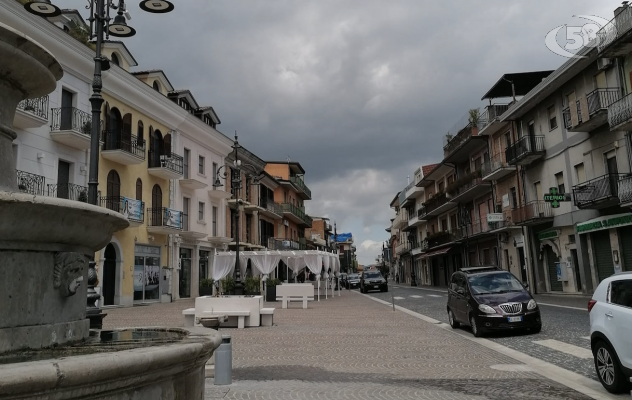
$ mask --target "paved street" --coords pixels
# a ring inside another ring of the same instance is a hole
[[[410,399],[587,399],[591,398],[544,377],[525,364],[411,315],[391,309],[357,293],[343,291],[342,296],[311,303],[306,311],[295,302],[289,310],[276,309],[273,327],[241,329],[222,329],[222,333],[233,335],[233,384],[225,387],[213,385],[212,379],[207,380],[207,399]],[[105,328],[148,325],[181,324],[180,310],[192,306],[192,300],[174,303],[108,310]],[[405,298],[420,292],[412,288],[398,291],[412,306],[415,302]],[[444,300],[437,296],[437,304]]]
[[[556,307],[549,305],[541,305],[541,314],[543,322],[543,328],[540,334],[520,333],[495,333],[485,337],[489,340],[593,379],[597,379],[590,350],[589,333],[590,326],[588,313],[586,309],[587,300],[575,298],[558,298],[551,296],[536,296],[538,302],[547,304],[558,303],[565,307]],[[423,288],[415,288],[393,285],[388,293],[371,292],[370,295],[390,302],[393,296],[397,305],[447,323],[447,292],[442,290]],[[571,308],[582,306],[582,310]],[[460,328],[469,332],[468,327]]]

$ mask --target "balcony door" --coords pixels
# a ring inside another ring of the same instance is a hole
[[[609,195],[618,195],[618,169],[616,155],[615,150],[609,152],[605,155],[606,159],[605,163],[606,165],[606,171],[608,175],[610,191]]]
[[[164,151],[164,147],[163,136],[159,130],[154,130],[156,131],[151,132],[150,137],[149,163],[150,167],[161,167],[160,160],[160,156]]]
[[[107,208],[115,211],[119,211],[120,193],[120,178],[118,174],[115,170],[111,170],[108,174],[107,179],[106,192],[107,198],[107,202],[106,206]]]
[[[60,130],[68,130],[72,129],[72,114],[73,102],[74,94],[66,89],[62,89],[61,98],[61,107]]]
[[[69,199],[70,163],[60,160],[59,159],[58,165],[57,188],[57,198]]]
[[[122,118],[120,113],[117,108],[112,108],[109,113],[108,121],[108,129],[106,143],[106,149],[111,150],[115,150],[120,148],[120,144],[121,138],[120,131],[122,127]]]
[[[152,189],[152,226],[162,226],[162,191],[159,185],[155,184]]]

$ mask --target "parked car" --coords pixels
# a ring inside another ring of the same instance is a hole
[[[632,325],[632,272],[624,272],[605,279],[599,284],[588,304],[588,308],[590,319],[590,332],[591,344],[597,376],[604,387],[611,393],[622,393],[632,389],[630,382],[632,375],[632,336],[630,332]]]
[[[346,285],[346,289],[351,289],[360,287],[360,277],[358,274],[352,273],[347,276]]]
[[[510,273],[493,266],[482,266],[478,267],[463,268],[452,275],[448,291],[448,297],[447,310],[449,322],[452,328],[456,329],[462,324],[470,326],[475,337],[481,337],[486,331],[501,330],[528,329],[535,333],[540,333],[542,325],[539,308],[537,303],[519,280]]]
[[[340,273],[340,284],[341,286],[346,288],[346,283],[348,275],[347,273]]]
[[[376,271],[369,271],[367,272],[363,272],[360,281],[360,290],[362,293],[366,293],[371,290],[378,290],[382,292],[388,292],[388,286],[386,280],[382,276],[380,272]]]

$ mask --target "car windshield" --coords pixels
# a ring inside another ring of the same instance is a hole
[[[350,274],[348,277],[348,279],[358,279],[359,275],[355,274]]]
[[[371,279],[380,278],[381,276],[382,275],[378,272],[368,272],[370,273],[365,273],[365,278],[367,279]]]
[[[496,273],[492,274],[475,275],[468,278],[470,288],[473,294],[493,294],[513,292],[520,292],[524,290],[522,285],[514,276],[509,273]]]

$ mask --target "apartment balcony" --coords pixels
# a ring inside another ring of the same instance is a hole
[[[278,238],[268,238],[268,249],[273,250],[301,250],[301,246],[299,242],[293,241],[288,239]]]
[[[621,91],[617,88],[605,88],[603,89],[597,89],[591,92],[577,100],[573,108],[568,107],[563,110],[563,116],[565,128],[571,132],[590,132],[608,123],[608,106],[617,101],[621,98]],[[576,109],[576,115],[572,114]]]
[[[16,170],[16,174],[18,189],[21,192],[33,195],[44,196],[46,188],[45,187],[45,177],[39,175],[26,172],[18,170]]]
[[[148,173],[159,178],[166,179],[177,179],[183,177],[183,157],[172,152],[171,154],[167,155],[152,151],[149,151],[148,158]]]
[[[410,243],[408,242],[398,244],[395,248],[395,252],[398,256],[406,254],[410,252],[411,248]]]
[[[282,203],[283,212],[284,216],[294,222],[300,226],[311,227],[312,223],[312,219],[308,216],[298,207],[290,203]]]
[[[151,234],[166,234],[179,233],[183,228],[183,213],[180,211],[170,209],[168,208],[163,207],[159,208],[151,208],[147,209],[147,232]]]
[[[103,131],[103,145],[101,154],[103,158],[125,165],[132,165],[144,163],[145,158],[145,140],[138,140],[136,136],[121,130]]]
[[[86,150],[90,149],[92,126],[92,115],[73,107],[63,107],[61,108],[55,108],[51,110],[51,127],[50,135],[53,141],[81,150]]]
[[[207,188],[208,184],[203,177],[194,176],[190,176],[186,178],[182,174],[183,179],[178,179],[178,183],[184,188],[191,190],[195,190]]]
[[[22,100],[22,101],[18,103],[13,123],[13,127],[23,129],[40,127],[46,125],[48,122],[48,114],[49,96],[47,95],[38,98]]]
[[[200,229],[197,224],[191,223],[190,218],[188,214],[181,213],[182,227],[182,231],[178,234],[182,237],[186,238],[190,240],[200,240],[208,236],[206,230],[204,225]]]
[[[421,208],[415,212],[413,212],[409,213],[410,217],[408,221],[408,226],[409,228],[413,228],[421,225],[421,224],[425,222],[425,219],[419,217]]]
[[[608,107],[608,121],[611,131],[627,131],[632,129],[632,93],[627,95],[612,103]]]
[[[229,191],[225,191],[225,186],[221,186],[223,187],[212,187],[208,190],[208,194],[211,198],[216,199],[229,199],[232,197],[232,193]]]
[[[460,238],[460,236],[450,230],[446,230],[429,235],[425,239],[427,243],[427,248],[430,249],[448,244],[454,242]]]
[[[47,185],[47,193],[48,197],[53,197],[67,199],[87,203],[88,199],[88,189],[87,187],[69,183],[64,184],[51,184]]]
[[[457,203],[467,203],[490,192],[491,192],[491,185],[481,179],[481,171],[477,170],[458,179],[456,181],[446,188],[446,191],[451,197],[450,201]]]
[[[598,44],[597,48],[600,57],[614,58],[620,56],[625,56],[632,52],[632,10],[629,6],[624,5],[611,21],[603,27],[597,33]]]
[[[330,222],[326,220],[324,220],[324,230],[327,232],[332,232],[333,230],[332,226]]]
[[[300,197],[304,200],[311,200],[311,190],[307,187],[302,179],[298,177],[292,176],[290,176],[290,181],[295,187],[299,189],[298,192],[299,197]]]
[[[478,136],[478,126],[473,126],[469,124],[464,128],[453,138],[446,137],[446,143],[444,146],[444,162],[456,164],[467,162],[472,154],[486,148],[488,138],[485,136]]]
[[[274,219],[283,219],[283,208],[281,204],[275,202],[271,199],[259,199],[259,206],[260,214]]]
[[[546,153],[546,150],[544,144],[544,136],[535,136],[527,135],[519,139],[505,150],[505,156],[508,164],[513,165],[527,165],[535,161],[544,157]]]
[[[506,162],[504,158],[505,154],[501,153],[495,155],[489,160],[485,162],[482,166],[481,173],[482,181],[486,182],[497,181],[502,179],[516,172],[516,168],[510,165]]]
[[[500,116],[509,109],[509,104],[494,104],[486,107],[480,119],[482,121],[481,126],[479,133],[481,136],[485,135],[489,136],[494,134],[498,132],[503,126],[507,124],[506,122],[500,122]]]
[[[622,177],[621,177],[618,183],[618,195],[620,202],[621,207],[632,207],[632,175],[627,175]]]
[[[573,191],[574,204],[581,209],[599,209],[619,204],[619,181],[629,175],[627,174],[607,174],[602,176],[595,178],[574,186]]]
[[[130,227],[138,227],[144,223],[145,213],[145,203],[141,201],[120,196],[114,196],[110,197],[100,197],[100,206],[119,213],[126,217],[130,224]]]
[[[548,202],[537,200],[528,203],[522,206],[512,210],[512,220],[515,225],[535,225],[551,221],[554,217],[550,203]]]
[[[407,227],[408,223],[407,212],[403,209],[400,208],[399,212],[393,222],[393,228],[398,229],[402,229],[406,227]]]
[[[425,214],[422,218],[428,219],[427,218],[439,215],[451,209],[456,207],[458,203],[454,202],[447,197],[446,193],[440,193],[424,203],[423,208],[425,210]]]

